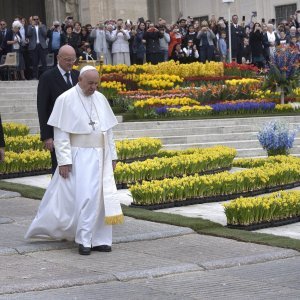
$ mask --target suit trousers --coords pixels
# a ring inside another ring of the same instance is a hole
[[[47,49],[43,49],[41,45],[39,44],[37,44],[35,49],[31,50],[30,49],[31,64],[32,62],[33,72],[33,77],[34,79],[38,79],[39,77],[39,72],[38,67],[40,61],[42,66],[41,69],[41,75],[46,69],[46,65],[47,67],[46,61]]]

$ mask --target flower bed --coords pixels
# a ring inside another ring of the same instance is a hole
[[[225,83],[227,85],[233,86],[242,85],[249,85],[249,84],[255,87],[261,85],[261,80],[257,79],[249,78],[244,78],[240,79],[236,79],[226,80]]]
[[[234,173],[224,172],[218,174],[201,176],[197,175],[178,178],[151,181],[149,182],[145,181],[130,187],[133,198],[133,204],[144,206],[156,204],[170,203],[180,201],[184,204],[184,200],[195,199],[201,201],[201,198],[207,197],[226,196],[247,192],[251,192],[293,183],[300,181],[300,163],[292,162],[288,163],[266,164],[262,167],[255,168]]]
[[[177,108],[171,107],[166,107],[165,110],[163,108],[157,109],[156,108],[156,112],[159,116],[159,114],[165,114],[172,117],[174,116],[178,117],[185,116],[196,116],[211,115],[213,108],[210,106],[204,105],[206,106],[195,105],[193,106],[182,106]]]
[[[224,71],[224,67],[223,63],[216,62],[212,62],[202,63],[197,62],[189,64],[181,64],[178,62],[174,62],[172,59],[171,61],[160,63],[156,65],[147,64],[126,66],[127,65],[114,65],[116,66],[108,65],[104,65],[102,70],[102,74],[111,73],[139,74],[141,73],[156,74],[161,74],[176,75],[181,77],[194,76],[200,76],[204,77],[209,76],[223,76]]]
[[[43,150],[44,148],[43,144],[40,139],[39,135],[26,135],[22,136],[9,136],[5,137],[6,148],[5,146],[6,151],[12,151],[17,153],[22,152],[28,150]]]
[[[165,106],[165,105],[170,106],[176,106],[193,105],[197,105],[200,103],[197,101],[187,97],[179,98],[175,97],[177,98],[162,98],[164,99],[158,98],[150,98],[146,100],[143,100],[134,102],[134,108],[138,109],[142,109],[149,108]]]
[[[232,76],[251,77],[256,77],[259,71],[257,67],[253,65],[241,64],[235,63],[237,62],[233,62],[231,63],[224,63],[224,75],[227,76]]]
[[[161,98],[151,98],[134,102],[133,106],[136,112],[139,117],[155,116],[174,117],[188,116],[219,115],[237,115],[253,113],[258,114],[278,112],[282,113],[285,112],[289,112],[300,111],[300,107],[295,105],[287,104],[282,105],[271,102],[267,100],[263,101],[259,99],[257,100],[244,100],[228,101],[207,105],[199,105],[197,101],[190,98],[179,98],[169,98],[165,99]]]
[[[17,123],[3,123],[3,130],[5,135],[8,136],[24,136],[29,134],[29,127],[23,124]]]
[[[234,167],[248,168],[262,167],[266,164],[287,163],[300,163],[300,157],[289,156],[283,155],[279,155],[275,156],[271,156],[266,158],[244,158],[236,159],[232,162]]]
[[[50,151],[31,150],[27,150],[27,151],[19,153],[8,151],[5,152],[5,162],[0,164],[0,174],[5,174],[23,172],[29,172],[43,170],[49,170],[51,167]]]
[[[228,203],[223,204],[225,213],[227,218],[227,226],[233,228],[252,230],[276,225],[276,221],[286,221],[290,222],[291,220],[300,221],[300,191],[296,191],[288,192],[280,191],[267,196],[251,198],[244,198],[242,197]]]
[[[192,153],[180,154],[170,157],[157,157],[153,159],[149,159],[142,162],[134,162],[129,164],[123,163],[118,163],[114,172],[115,178],[117,183],[122,183],[131,184],[145,180],[149,180],[160,179],[178,176],[183,176],[226,168],[230,167],[236,154],[236,150],[231,148],[218,146],[211,148],[196,150]]]
[[[120,160],[126,160],[134,158],[145,157],[149,156],[156,155],[159,150],[161,149],[162,145],[161,141],[159,139],[151,138],[139,138],[135,139],[131,139],[133,140],[125,139],[121,141],[116,141],[116,146],[118,158]]]

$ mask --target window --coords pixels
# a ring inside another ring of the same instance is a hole
[[[289,16],[294,14],[297,9],[297,4],[289,4],[291,5],[287,5],[277,6],[275,8],[275,12],[277,24],[279,24],[284,20],[289,20]]]

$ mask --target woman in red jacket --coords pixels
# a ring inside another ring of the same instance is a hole
[[[171,57],[173,49],[176,44],[181,44],[182,42],[182,36],[180,32],[179,31],[179,27],[176,23],[173,27],[172,31],[170,33],[170,41],[169,45],[168,52],[169,57]]]

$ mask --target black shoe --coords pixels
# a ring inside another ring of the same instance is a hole
[[[107,245],[102,245],[98,246],[92,247],[92,251],[105,252],[111,252],[112,250],[111,246]]]
[[[78,251],[79,249],[79,254],[82,255],[90,255],[91,253],[91,248],[89,247],[85,247],[81,244],[79,244]]]

